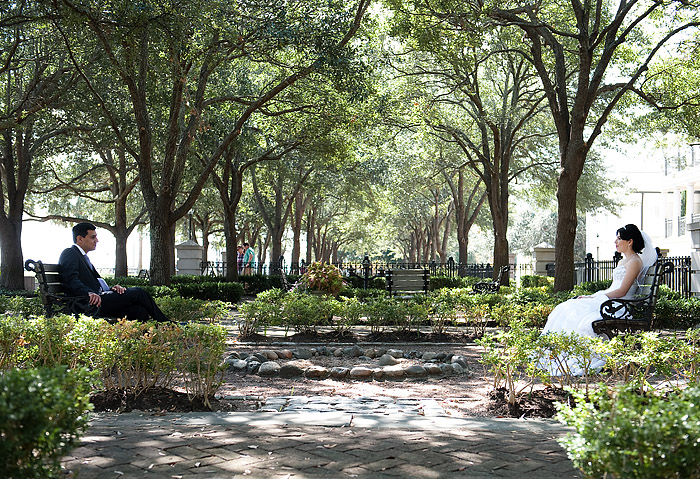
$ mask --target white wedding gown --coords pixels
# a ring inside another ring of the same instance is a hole
[[[601,304],[609,299],[605,293],[620,288],[626,272],[625,264],[620,264],[613,271],[613,282],[608,289],[597,292],[590,297],[582,298],[572,298],[560,304],[551,312],[541,334],[553,332],[570,334],[575,333],[581,336],[595,337],[597,336],[592,327],[594,321],[601,319],[600,310]],[[571,357],[565,360],[569,375],[580,376],[584,372],[578,359]],[[553,376],[562,376],[561,366],[554,361],[541,360],[539,365]],[[601,369],[605,364],[605,358],[596,357],[589,366],[589,370]],[[626,299],[634,297],[638,290],[639,286],[636,280],[623,298]]]
[[[606,293],[617,289],[621,286],[626,272],[625,264],[620,264],[613,271],[613,282],[608,289],[597,292],[590,297],[582,298],[573,298],[558,305],[550,314],[542,332],[544,334],[549,332],[576,333],[582,336],[597,337],[592,328],[592,322],[601,319],[600,310],[602,303],[608,300]],[[636,280],[622,299],[634,298],[639,286]]]

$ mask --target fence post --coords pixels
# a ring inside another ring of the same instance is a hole
[[[585,259],[585,263],[584,270],[585,274],[584,277],[587,282],[593,281],[593,257],[592,253],[587,253]]]
[[[366,255],[362,261],[363,273],[363,280],[364,288],[365,290],[369,289],[369,282],[371,271],[371,264],[368,255]]]

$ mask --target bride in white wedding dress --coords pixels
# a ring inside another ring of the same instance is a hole
[[[657,254],[650,238],[633,224],[629,224],[617,230],[617,235],[615,241],[616,250],[622,254],[623,258],[613,271],[613,282],[609,288],[590,295],[577,297],[560,304],[551,312],[543,329],[542,334],[555,332],[571,334],[576,333],[582,336],[597,337],[591,325],[595,321],[601,319],[600,310],[602,303],[612,298],[622,298],[626,299],[634,297],[639,287],[638,281],[646,272],[647,268],[651,266],[657,259]],[[605,359],[598,359],[591,367],[596,368],[603,367]],[[546,369],[553,369],[552,365],[546,365]]]

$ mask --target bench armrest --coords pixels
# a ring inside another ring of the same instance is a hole
[[[600,314],[603,320],[626,319],[637,319],[641,320],[648,319],[646,314],[650,314],[649,305],[650,299],[649,296],[635,299],[621,299],[617,298],[609,299],[601,304],[600,310]]]

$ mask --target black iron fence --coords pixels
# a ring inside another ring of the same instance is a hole
[[[457,263],[451,257],[446,263],[430,262],[392,262],[372,261],[366,257],[361,261],[333,263],[347,276],[358,276],[366,279],[366,284],[372,277],[383,277],[386,270],[427,268],[431,275],[489,278],[493,278],[493,264],[465,264]],[[612,273],[620,258],[597,261],[589,253],[584,261],[575,263],[575,283],[612,280]],[[665,283],[673,290],[686,297],[690,296],[691,288],[691,260],[689,256],[663,258],[664,261],[671,261],[674,265],[674,272],[665,278]],[[256,273],[265,275],[278,274],[281,269],[288,274],[303,274],[307,268],[305,262],[287,264],[281,258],[278,262],[254,263],[253,269]],[[209,262],[201,262],[201,271],[203,275],[222,276],[226,274],[226,262]],[[518,281],[522,276],[534,274],[531,263],[511,264],[511,279]],[[554,265],[548,265],[547,274],[554,275],[555,271]]]

